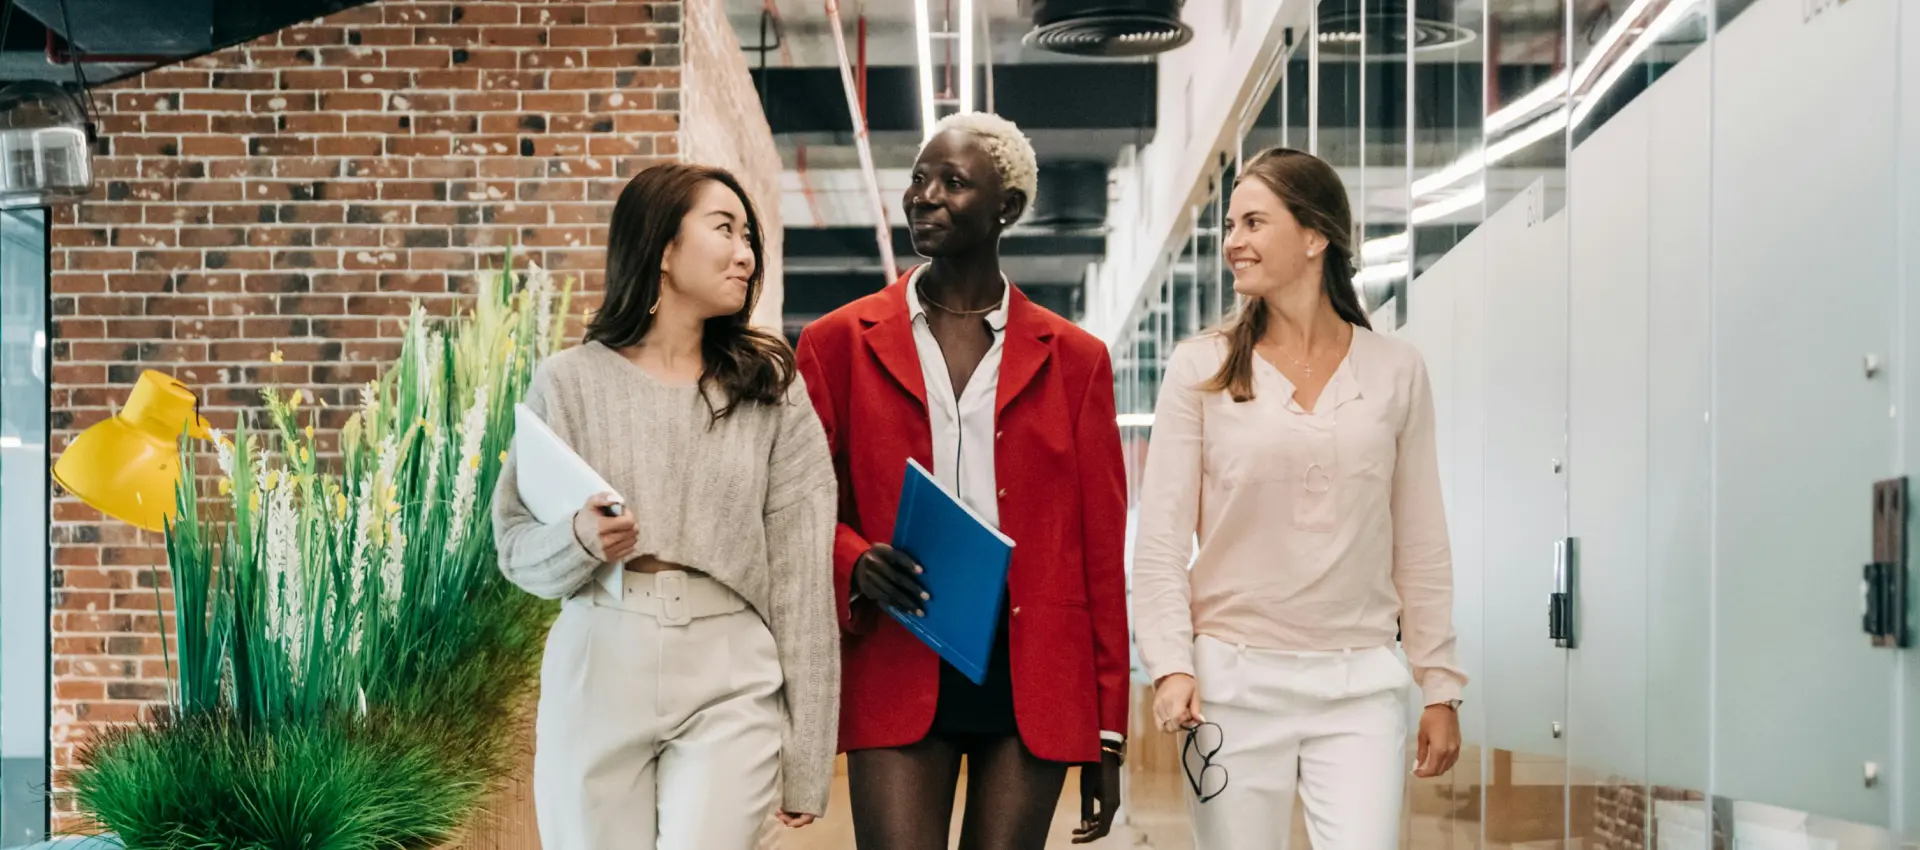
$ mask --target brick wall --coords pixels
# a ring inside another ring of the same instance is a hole
[[[102,140],[95,160],[99,197],[53,216],[54,377],[52,422],[56,451],[122,400],[141,368],[166,371],[201,389],[203,407],[217,426],[231,428],[240,409],[256,406],[263,381],[308,388],[338,409],[397,352],[400,318],[417,297],[439,315],[455,309],[473,271],[493,261],[509,241],[546,267],[577,275],[597,293],[603,264],[604,222],[624,181],[647,164],[713,146],[717,161],[741,171],[772,236],[778,236],[778,159],[766,134],[745,66],[714,0],[489,0],[472,2],[385,0],[268,35],[253,42],[98,90]],[[166,694],[156,607],[152,566],[165,564],[159,538],[108,520],[62,493],[53,504],[53,752],[56,791],[75,744],[103,725],[150,717]],[[770,327],[778,327],[779,279],[769,280]],[[705,64],[697,75],[682,67],[685,58]]]

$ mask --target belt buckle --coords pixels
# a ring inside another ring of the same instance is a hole
[[[671,571],[655,574],[655,597],[660,600],[659,620],[663,625],[674,626],[682,626],[690,624],[691,618],[686,597],[688,586],[687,577],[684,572]]]

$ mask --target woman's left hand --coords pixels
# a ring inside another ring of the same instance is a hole
[[[1082,819],[1079,827],[1073,833],[1072,844],[1090,843],[1108,836],[1120,804],[1120,791],[1123,760],[1120,754],[1107,750],[1106,746],[1116,746],[1103,741],[1102,760],[1099,765],[1082,765],[1080,774]]]
[[[1417,761],[1414,773],[1416,777],[1425,778],[1440,776],[1452,768],[1459,755],[1461,736],[1457,711],[1449,705],[1429,705],[1424,710],[1419,723]]]
[[[785,827],[796,829],[811,825],[816,819],[814,815],[806,814],[795,814],[780,810],[777,814],[778,819]]]

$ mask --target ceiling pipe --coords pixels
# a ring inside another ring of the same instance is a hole
[[[176,54],[116,54],[81,52],[76,55],[68,49],[68,45],[58,41],[53,30],[48,28],[45,35],[45,56],[50,65],[65,66],[76,62],[94,64],[121,64],[173,62],[184,57]]]
[[[838,63],[854,131],[856,148],[874,212],[876,237],[886,275],[886,282],[890,284],[899,277],[893,250],[891,228],[879,188],[865,118],[850,62],[839,12],[838,0],[825,0],[825,6],[838,57]]]

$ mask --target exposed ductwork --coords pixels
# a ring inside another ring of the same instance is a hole
[[[1106,163],[1097,161],[1043,162],[1039,167],[1039,192],[1032,204],[1031,212],[1022,223],[1025,227],[1059,233],[1076,233],[1103,232],[1106,224],[1109,196],[1109,172]]]
[[[1179,13],[1183,0],[1033,0],[1033,28],[1023,40],[1028,47],[1065,54],[1112,57],[1153,55],[1179,47],[1191,40],[1194,31],[1180,20]]]

